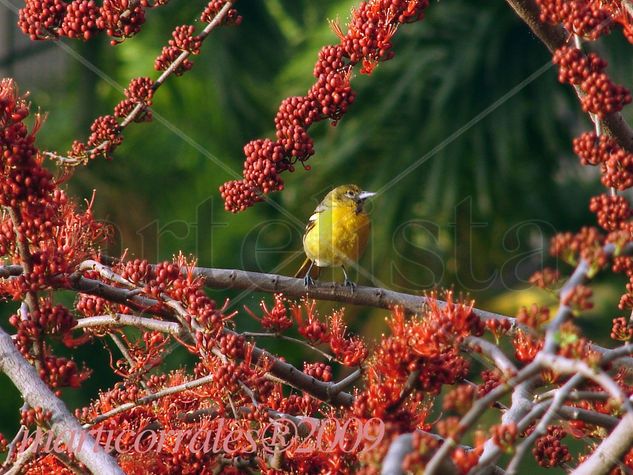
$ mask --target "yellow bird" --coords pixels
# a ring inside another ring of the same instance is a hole
[[[304,277],[306,288],[315,283],[312,277],[317,278],[321,267],[342,267],[345,279],[345,285],[354,289],[355,285],[348,277],[345,266],[358,261],[366,247],[370,231],[370,219],[363,209],[366,200],[376,194],[368,191],[362,191],[357,185],[342,185],[329,192],[310,217],[303,236],[303,245],[307,258],[297,273],[294,277]]]

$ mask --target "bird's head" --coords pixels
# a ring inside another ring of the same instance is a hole
[[[376,193],[361,190],[361,188],[356,185],[351,184],[347,185],[338,186],[329,193],[324,200],[327,205],[334,206],[343,206],[347,205],[354,206],[359,210],[361,210],[365,201]]]

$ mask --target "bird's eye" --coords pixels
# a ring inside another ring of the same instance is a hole
[[[355,196],[354,195],[354,192],[351,190],[350,190],[346,192],[346,196],[351,197]]]

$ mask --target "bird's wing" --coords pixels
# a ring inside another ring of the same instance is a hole
[[[320,203],[317,207],[314,212],[310,217],[306,226],[304,233],[304,237],[313,229],[316,224],[316,222],[320,213],[326,210],[327,207],[322,203]]]

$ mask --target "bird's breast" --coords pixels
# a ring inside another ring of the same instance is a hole
[[[366,246],[368,239],[370,227],[369,217],[364,213],[357,213],[353,207],[334,207],[318,213],[314,226],[304,237],[304,249],[308,258],[314,261],[317,266],[324,267],[334,267],[344,265],[348,262],[358,261]]]

